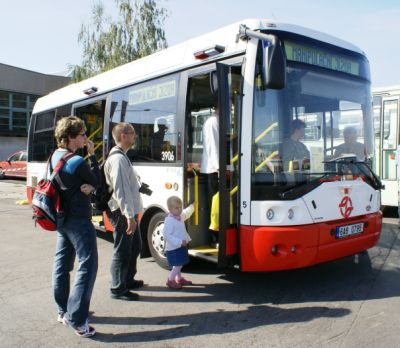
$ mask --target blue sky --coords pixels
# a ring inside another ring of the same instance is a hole
[[[229,0],[161,0],[162,4],[169,10],[170,15],[165,24],[167,39],[170,46],[199,35],[245,18],[269,18],[282,22],[297,24],[327,33],[352,42],[366,52],[371,65],[373,87],[400,85],[400,1],[396,0],[289,0],[249,0],[245,1]],[[68,64],[79,64],[81,59],[81,48],[77,42],[77,37],[82,23],[88,20],[94,0],[15,0],[11,1],[1,0],[0,7],[0,29],[2,41],[2,47],[0,51],[0,63],[12,65],[27,69],[45,73],[59,73],[65,71]],[[102,0],[108,13],[115,14],[114,0]]]

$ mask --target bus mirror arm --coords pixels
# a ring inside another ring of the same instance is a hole
[[[275,35],[265,34],[251,30],[242,24],[239,28],[239,33],[236,38],[244,40],[251,38],[257,39],[267,43],[265,49],[263,50],[264,54],[263,71],[263,82],[264,88],[277,89],[284,89],[286,82],[286,59],[280,42]]]

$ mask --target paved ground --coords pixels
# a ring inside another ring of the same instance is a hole
[[[94,347],[109,345],[116,347],[232,347],[400,347],[399,325],[400,311],[400,242],[395,218],[385,218],[384,230],[378,245],[367,253],[301,270],[261,274],[245,274],[234,271],[223,274],[219,273],[212,264],[195,261],[185,270],[196,285],[181,291],[170,291],[164,285],[168,273],[149,259],[139,260],[139,275],[148,285],[140,291],[141,301],[129,303],[110,299],[108,294],[111,245],[107,240],[98,239],[99,255],[99,270],[91,305],[91,321],[99,333],[92,339],[81,339],[56,321],[57,311],[52,298],[51,279],[55,235],[33,227],[30,206],[16,205],[15,201],[25,199],[23,181],[0,181],[0,264],[0,347],[73,347],[77,346]]]

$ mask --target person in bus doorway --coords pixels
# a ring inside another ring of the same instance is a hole
[[[187,246],[191,239],[186,230],[184,221],[190,217],[194,210],[193,204],[189,205],[186,209],[182,210],[183,202],[178,196],[170,196],[167,201],[167,205],[169,213],[165,219],[163,231],[164,240],[166,244],[165,249],[168,262],[169,265],[172,269],[166,284],[170,289],[180,289],[186,285],[192,285],[192,282],[182,277],[181,272],[182,267],[189,262],[189,259]]]
[[[111,149],[110,154],[114,152],[120,152],[108,158],[104,166],[104,171],[107,184],[113,189],[112,197],[108,203],[109,208],[106,213],[114,229],[114,243],[111,267],[111,298],[116,299],[130,301],[134,301],[139,299],[139,294],[129,291],[144,286],[143,280],[134,279],[137,272],[137,259],[141,251],[142,243],[138,222],[138,215],[142,213],[143,209],[142,201],[139,190],[140,186],[138,175],[132,166],[130,161],[126,153],[135,143],[136,139],[136,133],[132,125],[128,123],[119,123],[112,129],[112,136],[116,145]]]
[[[336,147],[334,154],[334,158],[344,155],[355,155],[358,161],[365,161],[366,157],[366,150],[364,144],[357,141],[358,136],[356,127],[348,126],[343,131],[344,143]]]
[[[211,114],[205,122],[204,122],[202,130],[203,148],[203,152],[201,162],[201,167],[200,172],[205,179],[207,202],[209,215],[211,218],[211,212],[212,200],[214,196],[218,191],[219,165],[219,130],[218,107],[216,107],[211,110]],[[210,230],[213,244],[217,244],[217,235],[215,231]]]
[[[160,118],[157,123],[158,129],[158,131],[154,133],[151,139],[151,151],[152,159],[157,160],[161,160],[162,158],[162,154],[164,142],[164,138],[166,133],[168,129],[167,122],[165,118]]]
[[[302,120],[298,119],[294,119],[291,124],[290,133],[290,137],[283,142],[281,148],[281,156],[285,170],[304,169],[308,165],[309,168],[310,153],[307,147],[299,140],[304,137],[305,133],[305,128],[306,124]],[[294,163],[296,163],[298,167],[294,168]]]
[[[89,196],[100,183],[100,173],[94,152],[94,145],[86,136],[86,127],[82,120],[74,116],[63,117],[58,121],[55,130],[55,136],[58,147],[51,157],[53,169],[59,160],[68,152],[73,152],[86,146],[89,155],[90,165],[79,155],[75,155],[69,158],[62,168],[59,176],[65,189],[60,192],[61,204],[66,214],[63,225],[57,231],[57,238],[56,253],[54,262],[53,281],[54,297],[58,307],[58,321],[72,328],[79,337],[91,337],[96,333],[95,329],[88,324],[89,307],[98,267],[98,259],[96,233],[91,221],[92,209]],[[79,265],[76,273],[74,286],[70,292],[70,273],[73,269],[74,261],[77,255]]]

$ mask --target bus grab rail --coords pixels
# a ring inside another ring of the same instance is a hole
[[[256,137],[255,142],[256,143],[258,142],[270,132],[276,127],[278,126],[278,122],[275,122],[268,127],[261,133]],[[237,154],[231,159],[230,163],[233,164],[238,160],[238,154]]]

